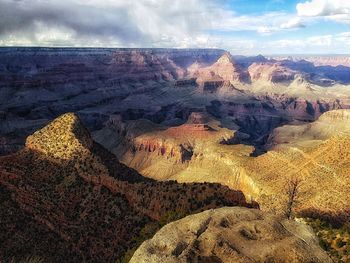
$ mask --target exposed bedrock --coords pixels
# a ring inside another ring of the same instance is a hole
[[[294,221],[282,220],[276,217],[258,210],[241,208],[220,208],[222,209],[211,210],[196,214],[171,223],[159,230],[154,237],[146,241],[138,248],[130,262],[134,263],[155,262],[180,263],[189,262],[209,262],[213,263],[234,262],[289,262],[293,263],[302,262],[308,263],[315,262],[332,262],[328,255],[320,248],[317,238],[307,226]]]
[[[249,74],[252,81],[269,81],[273,83],[275,83],[289,81],[293,80],[297,72],[286,67],[278,63],[269,62],[266,62],[262,63],[253,63],[248,69]]]
[[[131,150],[132,152],[141,151],[158,154],[156,155],[161,156],[168,159],[170,158],[176,163],[183,163],[190,160],[193,154],[193,150],[191,145],[179,144],[157,139],[158,138],[150,139],[136,138],[133,143]]]

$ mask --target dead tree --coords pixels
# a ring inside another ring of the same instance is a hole
[[[288,180],[286,186],[287,199],[288,199],[287,203],[286,212],[286,217],[289,219],[293,218],[292,217],[293,212],[293,208],[296,203],[298,200],[300,189],[302,183],[302,179],[301,179],[297,177],[293,177]]]

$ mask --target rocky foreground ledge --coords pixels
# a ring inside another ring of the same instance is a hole
[[[316,238],[309,227],[301,223],[288,220],[281,220],[274,216],[255,209],[250,209],[238,207],[226,207],[204,211],[197,214],[188,216],[165,226],[151,239],[143,243],[136,251],[130,263],[155,262],[169,263],[190,262],[209,262],[213,263],[228,262],[317,262],[333,262],[319,246]]]

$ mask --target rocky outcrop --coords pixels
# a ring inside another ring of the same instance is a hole
[[[144,151],[147,154],[155,154],[162,157],[173,160],[174,164],[179,163],[183,163],[190,160],[193,153],[191,145],[186,145],[181,143],[177,143],[171,139],[167,140],[155,138],[136,137],[133,141],[133,145],[131,151],[135,153]]]
[[[208,67],[202,67],[198,64],[192,65],[189,70],[191,75],[197,78],[197,82],[202,83],[202,85],[208,81],[212,80],[213,77],[219,78],[223,81],[232,82],[232,83],[237,82],[245,82],[249,81],[249,77],[248,73],[242,70],[233,60],[229,53],[226,53],[220,57],[215,63]]]
[[[264,62],[266,63],[253,63],[248,69],[249,74],[252,81],[263,81],[275,83],[292,81],[297,72],[285,67],[278,63],[268,62]]]
[[[143,152],[147,155],[157,155],[167,159],[171,159],[174,164],[188,162],[191,160],[196,140],[203,140],[212,138],[214,140],[218,140],[218,133],[211,127],[207,123],[211,120],[208,114],[200,112],[192,112],[189,117],[187,123],[176,127],[171,127],[165,130],[155,131],[141,135],[131,139],[132,144],[131,149],[133,155],[137,155],[139,152]],[[223,139],[226,139],[225,135]]]
[[[78,154],[82,147],[89,150],[93,147],[93,141],[88,131],[81,122],[78,116],[72,113],[68,113],[59,117],[43,128],[27,138],[26,143],[26,147],[32,150],[40,152],[46,155],[56,157],[54,158],[71,159]]]
[[[333,262],[326,253],[319,247],[317,237],[313,234],[311,229],[305,225],[294,221],[282,220],[258,210],[239,208],[220,208],[222,209],[211,210],[187,217],[167,225],[157,232],[153,238],[144,242],[137,250],[131,259],[130,263],[155,262],[238,262],[317,262]]]

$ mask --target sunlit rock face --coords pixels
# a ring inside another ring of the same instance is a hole
[[[55,157],[68,160],[71,159],[80,152],[82,147],[89,150],[92,148],[93,142],[89,132],[87,130],[76,115],[72,113],[68,113],[61,116],[43,128],[27,138],[26,143],[27,148],[40,152],[46,155],[52,155]]]
[[[307,226],[293,221],[283,220],[269,214],[264,213],[258,210],[239,208],[220,208],[222,209],[211,210],[187,217],[169,224],[158,231],[154,237],[146,241],[137,249],[130,262],[132,263],[155,262],[249,262],[320,262],[333,262],[325,252],[319,247],[317,238]]]
[[[248,69],[249,74],[252,81],[266,81],[274,83],[283,82],[285,82],[293,80],[295,75],[297,72],[285,67],[277,63],[253,63]]]
[[[297,123],[280,127],[274,130],[268,140],[269,152],[251,160],[244,165],[246,173],[253,179],[257,187],[261,189],[259,201],[263,209],[282,210],[285,205],[286,190],[285,186],[290,178],[299,178],[303,182],[300,194],[301,202],[295,206],[295,210],[300,216],[322,218],[334,223],[350,225],[349,207],[347,202],[343,200],[349,191],[349,164],[348,166],[350,144],[348,110],[336,110],[324,113],[319,119],[311,123]],[[271,202],[276,194],[281,197],[275,200],[274,208],[266,203]]]
[[[162,156],[167,159],[171,159],[176,163],[180,163],[184,164],[191,161],[196,145],[202,141],[218,141],[230,138],[233,134],[228,131],[220,132],[208,124],[211,120],[207,114],[200,112],[192,112],[185,124],[156,132],[147,133],[136,137],[133,141],[132,155],[137,155],[138,152],[142,152],[146,154],[151,154],[155,153],[159,156]]]
[[[236,64],[229,53],[226,53],[220,57],[215,63],[207,67],[202,67],[197,63],[193,64],[188,70],[191,75],[197,78],[197,82],[204,86],[206,83],[211,81],[214,76],[218,80],[228,81],[229,83],[240,82],[244,82],[249,80],[249,76],[247,72],[243,71],[241,67]]]
[[[281,145],[296,146],[306,148],[308,144],[312,145],[312,142],[319,143],[334,136],[346,135],[350,135],[350,110],[346,109],[339,109],[326,112],[323,114],[314,122],[307,124],[286,125],[275,129],[268,139],[267,146],[271,149],[275,147],[281,147]]]

